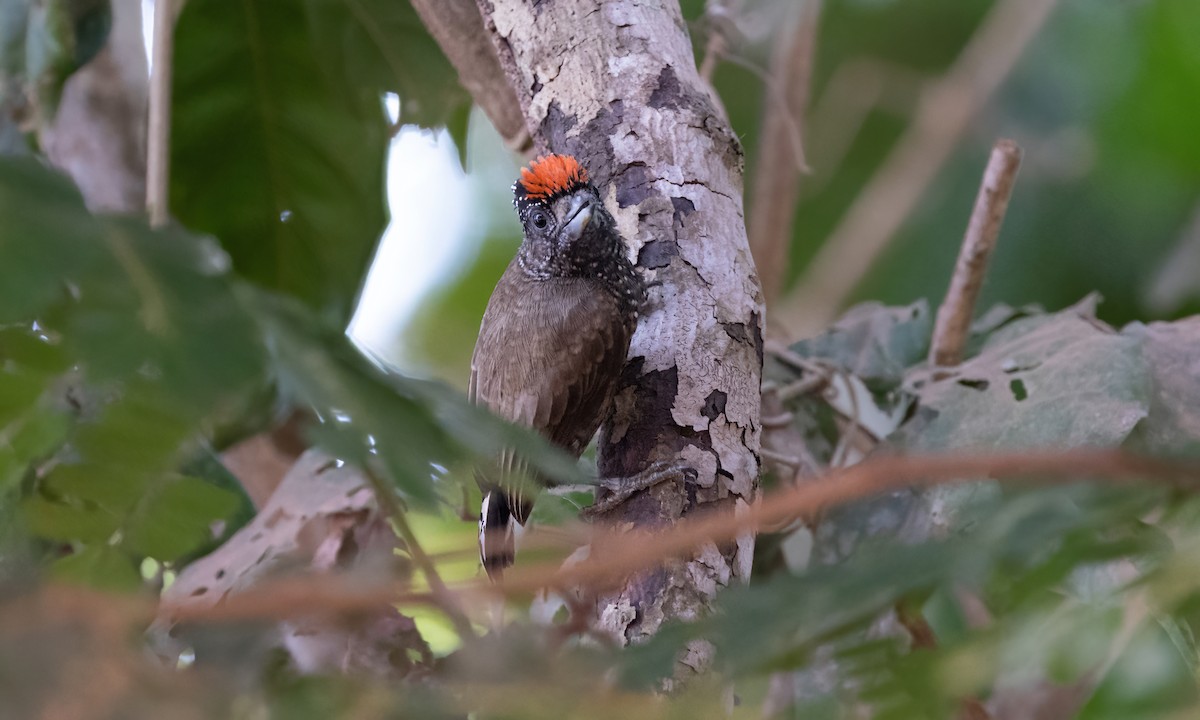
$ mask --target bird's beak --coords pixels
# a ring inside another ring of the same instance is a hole
[[[568,222],[563,228],[561,235],[561,240],[564,244],[572,242],[580,238],[592,219],[594,212],[593,200],[586,197],[577,197],[572,205]]]

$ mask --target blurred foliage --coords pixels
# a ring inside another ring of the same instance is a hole
[[[448,386],[397,374],[360,354],[342,332],[385,218],[383,172],[388,129],[381,93],[399,93],[402,122],[452,126],[479,185],[484,244],[422,307],[403,342],[405,355],[461,382],[482,309],[518,238],[507,194],[514,163],[486,127],[465,134],[465,93],[406,2],[310,0],[298,3],[188,1],[178,22],[171,202],[181,224],[152,230],[140,218],[92,216],[72,186],[34,156],[0,159],[0,717],[632,717],[805,717],[950,718],[972,697],[1001,718],[1033,716],[1029,703],[1063,702],[1057,715],[1102,719],[1188,717],[1200,700],[1195,624],[1200,621],[1200,507],[1192,494],[1153,483],[975,483],[868,498],[760,537],[753,584],[721,592],[716,613],[627,650],[573,631],[568,607],[545,599],[540,621],[512,602],[508,629],[472,638],[454,635],[437,606],[402,608],[421,635],[403,682],[360,675],[302,676],[279,649],[275,624],[193,623],[182,647],[145,628],[164,584],[226,551],[255,572],[187,576],[175,592],[243,591],[261,567],[306,551],[330,568],[363,548],[354,532],[366,482],[304,494],[257,517],[219,452],[299,407],[312,416],[310,439],[325,451],[392,484],[418,538],[451,584],[475,582],[474,522],[459,516],[473,465],[512,445],[548,476],[579,482],[584,474],[538,439],[476,410]],[[1064,0],[1023,61],[982,115],[857,295],[885,300],[852,308],[832,329],[768,360],[767,392],[818,381],[785,401],[792,423],[768,431],[768,442],[801,443],[818,467],[847,464],[871,452],[1107,447],[1192,459],[1200,448],[1200,325],[1194,320],[1109,327],[1152,314],[1145,298],[1199,195],[1200,7],[1188,0],[1103,5]],[[890,84],[891,100],[869,110],[840,160],[819,127],[806,140],[814,173],[803,180],[791,273],[798,273],[903,132],[921,83],[948,68],[992,5],[989,1],[828,0],[822,16],[813,103],[820,106],[839,68],[863,59]],[[943,293],[986,149],[997,134],[1017,137],[1028,153],[984,300],[1005,298],[973,326],[968,361],[950,373],[925,368],[933,301]],[[103,39],[94,4],[12,2],[0,8],[1,87],[10,137],[14,97],[52,110],[54,92]],[[714,18],[698,0],[684,3],[699,55],[714,28],[734,41],[714,80],[753,165],[762,113],[772,107],[760,75],[791,5],[780,0],[745,2],[737,17]],[[714,645],[717,675],[694,680],[668,697],[656,695],[697,642]],[[587,495],[565,488],[537,505],[540,525],[566,525]],[[895,608],[927,623],[936,643],[913,649]],[[433,585],[406,562],[391,580],[419,591]],[[1194,284],[1155,312],[1178,313],[1196,298]],[[491,611],[469,608],[480,627]]]
[[[990,145],[997,136],[1014,137],[1027,151],[981,302],[1037,303],[1059,308],[1094,290],[1106,297],[1101,316],[1116,324],[1164,313],[1176,316],[1200,295],[1196,282],[1154,307],[1146,299],[1173,246],[1196,241],[1185,232],[1200,195],[1200,138],[1182,129],[1200,96],[1200,70],[1196,46],[1184,28],[1200,24],[1200,5],[1187,0],[1097,5],[1087,0],[1063,0],[992,102],[985,105],[963,141],[924,196],[924,200],[856,291],[854,298],[906,303],[921,296],[938,301],[944,292]],[[934,78],[949,65],[991,3],[886,3],[830,2],[821,24],[814,107],[821,102],[823,89],[840,65],[866,56],[900,72]],[[792,254],[794,273],[811,257],[906,125],[907,117],[879,108],[870,113],[843,162],[833,167],[819,165],[822,137],[807,136],[815,174],[803,181]]]
[[[91,60],[105,44],[112,22],[109,0],[8,0],[0,6],[0,107],[9,122],[15,122],[26,130],[36,129],[54,117],[63,86],[70,75]]]

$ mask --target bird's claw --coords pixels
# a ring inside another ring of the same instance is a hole
[[[581,511],[581,516],[585,518],[593,518],[606,513],[622,504],[635,494],[666,482],[695,480],[697,473],[695,469],[684,463],[676,461],[656,461],[641,472],[632,476],[607,478],[600,478],[598,485],[608,491],[607,495]]]

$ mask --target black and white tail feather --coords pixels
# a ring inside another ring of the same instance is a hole
[[[492,489],[484,494],[481,507],[479,530],[479,543],[481,560],[488,577],[495,582],[501,579],[504,569],[513,564],[515,557],[515,535],[513,527],[516,523],[509,508],[508,499],[504,493],[498,489]]]
[[[489,579],[496,582],[502,579],[503,571],[514,563],[517,540],[524,530],[524,521],[528,517],[519,517],[513,504],[516,499],[502,489],[493,487],[484,493],[481,507],[479,527],[479,544],[481,561]]]

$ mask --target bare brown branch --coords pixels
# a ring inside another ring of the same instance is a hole
[[[808,335],[828,324],[910,214],[958,143],[973,118],[1001,84],[1045,22],[1055,4],[1055,0],[999,0],[948,72],[923,92],[913,122],[826,241],[805,272],[797,289],[783,302],[775,316],[792,334]]]
[[[146,201],[151,227],[160,227],[167,222],[169,215],[169,136],[171,117],[171,89],[175,23],[179,6],[176,0],[155,0],[151,73],[149,93],[149,113],[147,147],[147,194]]]
[[[992,253],[995,247],[1015,182],[1021,159],[1021,150],[1013,140],[1001,139],[994,145],[967,228],[946,297],[938,311],[929,355],[930,365],[953,366],[962,361],[970,325]]]
[[[515,151],[524,152],[530,148],[530,137],[517,97],[510,86],[485,27],[475,0],[412,0],[412,6],[458,73],[460,81],[475,101],[484,111],[508,146]]]
[[[785,280],[800,176],[805,169],[803,145],[803,128],[810,95],[812,66],[819,22],[820,0],[807,0],[803,6],[793,32],[777,41],[768,76],[772,82],[768,90],[755,174],[748,227],[749,241],[763,287],[765,300],[769,304],[781,291]]]
[[[554,561],[514,568],[507,573],[503,585],[474,580],[451,587],[449,591],[485,598],[501,594],[521,597],[548,587],[606,587],[631,574],[685,554],[704,543],[725,543],[741,535],[858,500],[908,487],[925,487],[970,482],[983,476],[1010,481],[1037,476],[1039,483],[1064,483],[1085,479],[1105,479],[1111,482],[1150,481],[1192,489],[1200,488],[1200,466],[1157,461],[1114,450],[1078,450],[976,455],[949,455],[876,458],[809,480],[769,496],[744,513],[712,515],[684,523],[659,533],[617,533],[595,529],[592,536],[593,544],[604,544],[605,551],[594,559],[565,567]],[[394,583],[368,586],[335,576],[324,576],[267,581],[250,590],[225,597],[219,605],[166,601],[160,614],[177,619],[216,620],[287,617],[315,613],[343,613],[374,608],[390,603],[440,605],[431,592],[412,592]]]

